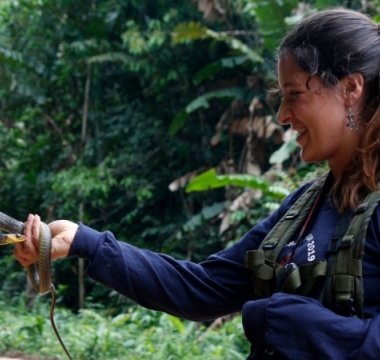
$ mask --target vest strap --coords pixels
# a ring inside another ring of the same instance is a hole
[[[282,270],[283,266],[277,263],[277,259],[280,252],[287,243],[292,235],[301,227],[309,213],[324,183],[324,179],[313,183],[305,193],[301,195],[281,219],[276,224],[264,239],[257,250],[246,251],[245,261],[246,267],[252,271],[255,295],[269,297],[278,288],[277,279]],[[297,282],[289,286],[294,287],[298,287]],[[292,277],[296,278],[296,273]]]
[[[334,230],[334,234],[327,251],[327,261],[318,261],[298,266],[292,262],[283,266],[277,263],[278,256],[284,247],[295,233],[301,228],[316,202],[326,179],[322,179],[312,184],[306,192],[300,196],[286,213],[267,235],[257,250],[247,251],[245,259],[246,267],[252,270],[252,274],[255,294],[262,297],[268,297],[277,291],[303,295],[308,295],[318,280],[325,278],[325,284],[319,293],[319,300],[327,307],[343,315],[355,315],[363,318],[363,291],[362,260],[368,224],[375,209],[380,201],[380,182],[377,186],[379,190],[369,194],[355,211],[348,211],[341,215]]]
[[[341,238],[335,262],[331,269],[331,286],[332,298],[326,300],[333,301],[337,307],[355,308],[356,315],[362,318],[364,316],[363,311],[363,289],[362,266],[362,259],[364,252],[364,245],[368,224],[374,211],[380,200],[380,192],[376,191],[369,194],[361,204],[355,211],[352,219],[345,235]]]

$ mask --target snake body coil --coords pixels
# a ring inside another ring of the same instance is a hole
[[[41,223],[39,250],[39,262],[31,265],[26,268],[28,276],[33,286],[38,293],[43,295],[51,291],[52,284],[51,267],[51,233],[49,228],[45,223]],[[24,224],[1,212],[0,213],[0,229],[10,233],[14,233],[23,234]]]
[[[38,254],[39,258],[38,262],[34,263],[26,268],[28,276],[33,286],[38,293],[42,295],[51,292],[52,298],[52,302],[50,310],[50,320],[54,331],[63,349],[70,360],[72,360],[72,358],[65,346],[61,338],[55,325],[53,314],[56,300],[56,295],[55,288],[52,282],[51,259],[51,238],[52,238],[50,230],[47,224],[41,222]],[[9,233],[23,234],[24,228],[24,224],[1,212],[0,213],[0,230],[3,230]]]

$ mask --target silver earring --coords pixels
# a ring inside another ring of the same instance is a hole
[[[355,117],[351,107],[350,107],[348,111],[347,117],[348,121],[349,122],[345,125],[348,127],[352,130],[356,130],[359,128],[355,125],[354,118]]]

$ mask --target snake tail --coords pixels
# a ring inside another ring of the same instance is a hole
[[[52,299],[50,310],[50,321],[55,334],[60,344],[67,356],[70,360],[73,360],[62,339],[57,329],[54,319],[54,311],[56,300],[56,291],[54,286],[52,283],[51,287],[51,291]]]

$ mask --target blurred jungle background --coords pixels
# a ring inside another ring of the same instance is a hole
[[[267,95],[276,82],[275,50],[286,31],[309,14],[328,7],[341,6],[361,11],[380,21],[380,1],[338,1],[318,0],[307,2],[291,0],[129,0],[0,0],[0,211],[24,221],[29,213],[38,213],[46,223],[61,218],[82,222],[100,231],[111,230],[119,240],[198,263],[212,253],[229,246],[277,207],[282,200],[301,183],[326,170],[324,164],[305,165],[300,160],[293,133],[276,123],[276,110],[280,100]],[[206,323],[195,323],[143,309],[109,289],[96,284],[85,276],[86,262],[71,258],[54,262],[54,280],[58,293],[56,321],[65,343],[75,359],[245,359],[249,349],[244,339],[239,314]],[[27,281],[25,271],[12,257],[12,247],[0,247],[0,354],[28,354],[30,359],[66,359],[53,333],[48,318],[50,296],[38,297]]]

